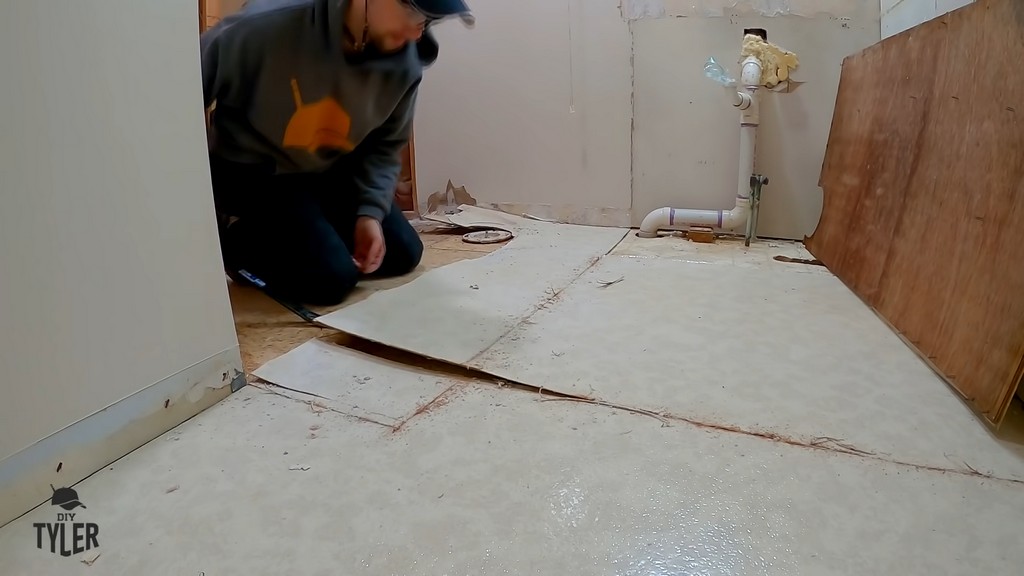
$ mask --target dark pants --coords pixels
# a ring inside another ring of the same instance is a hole
[[[222,247],[226,267],[231,271],[246,270],[264,281],[276,295],[312,305],[333,305],[342,302],[354,287],[361,276],[352,259],[354,229],[358,204],[357,197],[343,165],[324,173],[287,175],[273,175],[269,169],[259,166],[238,164],[211,157],[213,188],[219,219],[222,223]],[[382,222],[386,253],[380,268],[374,275],[381,277],[403,275],[418,267],[423,251],[422,241],[395,203]],[[225,222],[225,216],[238,217],[229,226]]]

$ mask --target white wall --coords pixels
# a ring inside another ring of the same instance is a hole
[[[638,225],[647,212],[657,207],[729,208],[734,204],[738,145],[738,114],[722,98],[722,91],[703,77],[703,62],[711,54],[734,70],[744,27],[765,27],[772,41],[797,53],[803,63],[795,78],[807,82],[794,94],[765,97],[756,167],[772,180],[764,192],[759,231],[762,235],[800,238],[813,231],[820,213],[821,193],[817,185],[843,58],[879,40],[879,5],[876,0],[621,0],[523,0],[513,3],[497,0],[473,0],[479,23],[472,31],[450,22],[437,29],[441,44],[440,62],[427,72],[416,120],[417,179],[421,205],[450,178],[484,203],[506,203],[508,208],[595,224]],[[559,205],[563,209],[547,211],[543,205]]]
[[[942,15],[972,3],[974,0],[880,0],[881,18],[881,34],[884,39]]]
[[[417,185],[421,207],[432,192],[443,191],[449,178],[480,201],[605,208],[625,224],[630,202],[630,144],[631,102],[630,37],[627,24],[621,17],[617,0],[472,0],[477,26],[467,30],[458,22],[446,22],[435,29],[441,45],[439,61],[427,71],[419,100],[415,130]]]
[[[48,0],[0,2],[0,219],[0,461],[138,391],[237,346],[219,253],[207,159],[199,63],[197,6],[193,0],[148,2]]]

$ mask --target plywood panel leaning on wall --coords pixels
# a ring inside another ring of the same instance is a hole
[[[1018,69],[1024,58],[1024,3],[1017,0],[982,0],[887,39],[845,60],[820,183],[824,191],[824,208],[817,230],[805,241],[809,249],[885,320],[992,424],[1000,424],[1020,380],[1024,358],[1024,77]]]

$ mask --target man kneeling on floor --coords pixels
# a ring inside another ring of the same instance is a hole
[[[410,137],[415,101],[423,70],[437,58],[438,45],[427,28],[437,20],[459,15],[467,24],[473,21],[463,0],[250,0],[241,11],[228,17],[202,35],[201,48],[205,105],[211,111],[209,126],[211,172],[225,263],[230,274],[244,269],[263,280],[277,295],[315,305],[340,304],[363,275],[393,276],[406,274],[418,266],[424,246],[396,203],[394,194],[401,167],[400,153]]]

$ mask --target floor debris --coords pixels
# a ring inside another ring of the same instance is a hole
[[[462,238],[463,242],[474,244],[490,244],[506,242],[512,239],[512,234],[504,230],[479,230],[464,234]]]
[[[820,266],[825,266],[821,261],[817,259],[812,259],[796,258],[780,255],[776,255],[773,259],[780,262],[792,263],[796,263]]]
[[[690,241],[698,243],[715,243],[716,235],[713,229],[708,227],[695,226],[687,231],[687,237]]]
[[[544,218],[532,215],[527,213],[520,214],[524,218],[531,220],[544,222],[551,223],[562,223],[558,220]]]
[[[836,449],[862,455],[874,455],[874,453],[856,448],[840,439],[829,437],[816,437],[810,444],[810,446],[817,447],[823,447],[827,446]]]

